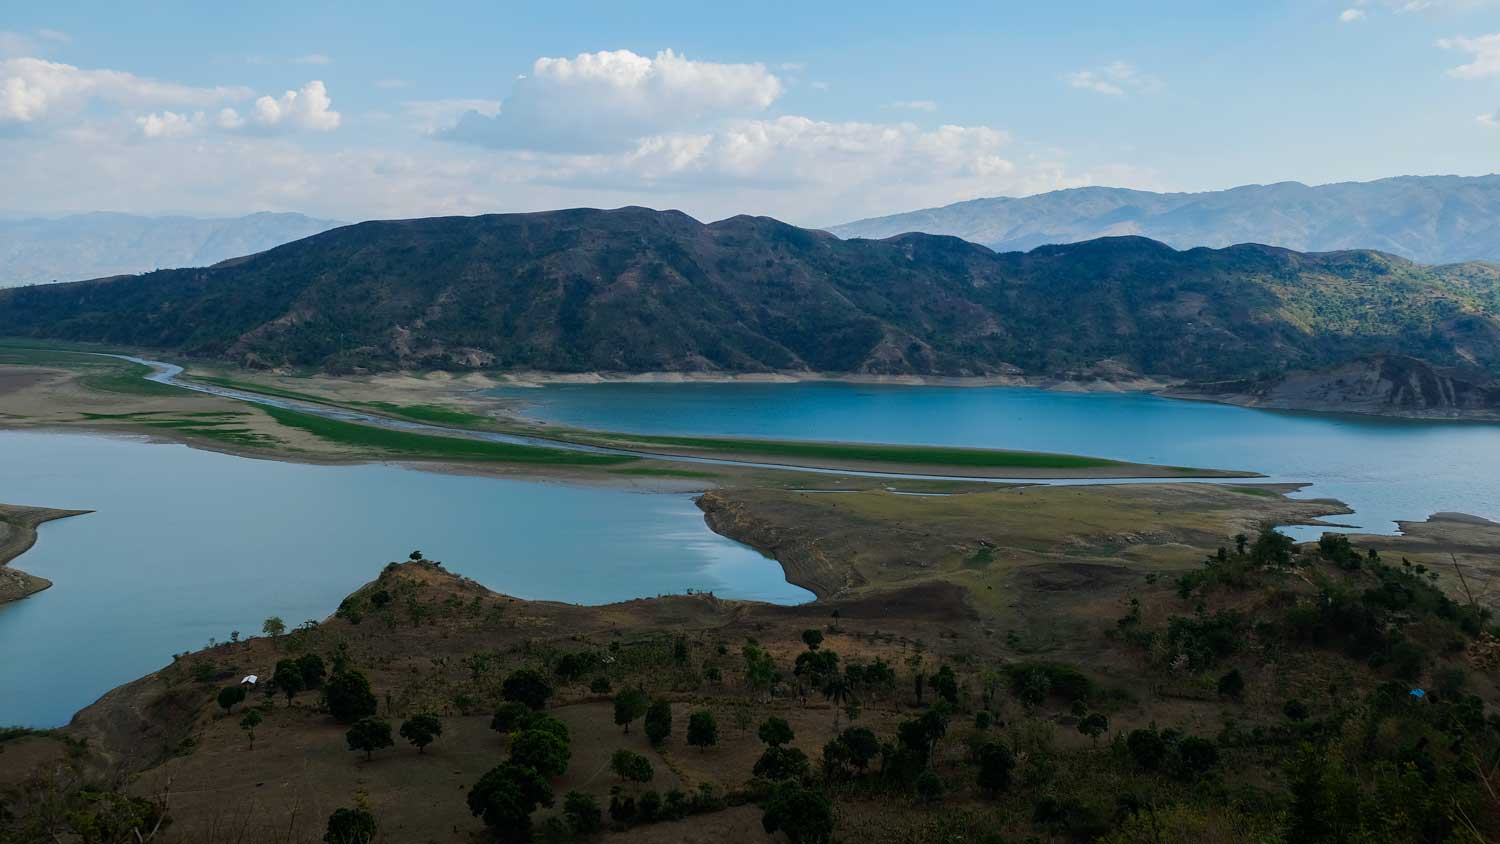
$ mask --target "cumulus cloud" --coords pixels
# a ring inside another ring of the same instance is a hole
[[[1461,51],[1469,54],[1471,60],[1467,63],[1450,69],[1447,74],[1458,78],[1473,79],[1500,74],[1500,33],[1469,38],[1461,37],[1438,40],[1437,45],[1442,48]]]
[[[1160,89],[1160,82],[1152,77],[1142,75],[1135,66],[1127,62],[1117,61],[1099,69],[1077,71],[1068,75],[1068,82],[1072,87],[1110,96],[1123,96],[1130,92],[1148,92]]]
[[[403,113],[408,119],[408,123],[425,134],[434,134],[451,128],[464,115],[474,113],[486,118],[493,118],[500,113],[502,103],[498,100],[456,98],[432,100],[414,100],[401,103]]]
[[[158,138],[179,137],[193,133],[204,124],[204,114],[200,111],[191,115],[181,114],[169,110],[137,117],[135,121],[146,138]]]
[[[250,128],[260,131],[304,130],[325,132],[335,130],[341,123],[341,114],[331,108],[331,99],[323,82],[315,79],[298,90],[288,90],[279,98],[264,96],[256,99],[248,116],[241,116],[236,110],[227,108],[221,111],[218,122],[220,128],[231,129]]]
[[[686,129],[711,120],[764,110],[777,100],[783,90],[782,82],[762,64],[729,64],[692,60],[669,49],[648,57],[626,50],[582,53],[573,58],[538,58],[529,73],[520,76],[497,116],[468,112],[445,134],[446,138],[494,148],[586,152],[625,148],[636,139],[655,132]]]
[[[30,124],[54,114],[78,112],[93,100],[133,107],[163,105],[206,106],[250,96],[249,89],[237,87],[201,88],[153,80],[114,70],[91,70],[36,58],[26,57],[0,61],[0,124],[13,123]]]

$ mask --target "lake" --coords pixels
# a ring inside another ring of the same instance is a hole
[[[39,542],[13,565],[55,582],[54,588],[0,607],[0,725],[57,726],[107,690],[167,664],[172,654],[229,638],[231,631],[258,635],[264,618],[279,615],[290,625],[328,616],[344,596],[376,576],[383,565],[416,549],[495,590],[525,598],[601,603],[699,588],[727,597],[794,603],[813,599],[811,593],[786,583],[779,564],[708,530],[690,496],[421,472],[387,465],[313,466],[236,457],[132,438],[34,432],[0,432],[0,502],[98,511],[41,526]]]
[[[1394,533],[1396,520],[1422,520],[1433,512],[1453,510],[1500,520],[1500,425],[1264,411],[1217,404],[1166,399],[1143,393],[1070,393],[1011,387],[921,387],[811,382],[772,384],[596,384],[497,389],[493,395],[524,402],[520,410],[531,418],[580,427],[630,432],[735,436],[1000,448],[1083,454],[1136,462],[1256,471],[1278,480],[1312,483],[1300,497],[1333,497],[1350,504],[1358,513],[1336,519],[1374,533]],[[1319,528],[1288,530],[1300,538],[1316,538]]]

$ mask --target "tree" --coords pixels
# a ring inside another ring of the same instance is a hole
[[[390,724],[384,720],[372,717],[367,717],[354,722],[346,732],[346,741],[350,750],[366,752],[368,761],[376,750],[394,746]]]
[[[523,668],[511,673],[502,684],[502,696],[505,700],[523,703],[533,710],[539,710],[544,708],[553,691],[541,673],[533,669]]]
[[[613,700],[614,710],[614,724],[624,726],[624,733],[629,734],[630,723],[644,715],[649,705],[649,700],[645,692],[639,688],[625,688],[616,694]]]
[[[272,680],[271,685],[286,695],[287,700],[290,705],[294,696],[305,688],[305,685],[301,668],[296,660],[290,659],[284,659],[277,662]]]
[[[1182,774],[1188,779],[1195,779],[1205,774],[1217,764],[1218,758],[1217,748],[1211,740],[1195,736],[1187,736],[1177,743],[1177,757],[1180,764]]]
[[[524,704],[512,701],[501,704],[492,718],[490,728],[503,734],[518,731],[523,728],[530,721],[533,714],[532,710]]]
[[[945,785],[939,776],[929,768],[922,771],[917,777],[914,783],[915,795],[921,803],[932,803],[938,801],[942,796],[945,790]]]
[[[775,716],[770,716],[760,726],[758,730],[758,736],[762,742],[772,747],[777,747],[791,742],[794,738],[793,730],[785,719]]]
[[[1082,734],[1090,737],[1096,746],[1098,737],[1108,730],[1109,722],[1106,715],[1096,712],[1087,714],[1078,721],[1077,730]]]
[[[376,714],[378,705],[367,678],[359,671],[348,669],[332,676],[326,686],[324,693],[329,712],[339,722],[348,724]]]
[[[1220,695],[1236,699],[1242,695],[1245,687],[1243,676],[1237,668],[1233,668],[1219,679],[1217,683],[1217,690]]]
[[[226,711],[226,713],[231,712],[234,706],[244,701],[246,697],[246,691],[241,687],[237,685],[225,687],[219,690],[216,700],[218,705]]]
[[[800,749],[793,747],[769,746],[753,767],[753,774],[758,777],[773,780],[805,779],[810,769],[809,759]]]
[[[597,802],[592,796],[574,791],[565,796],[563,804],[563,812],[573,833],[577,835],[590,835],[602,830],[602,812]]]
[[[425,747],[442,734],[443,730],[441,722],[437,715],[430,713],[419,713],[409,718],[403,722],[399,730],[399,734],[419,749],[419,754],[425,752]]]
[[[328,820],[327,829],[323,841],[327,844],[369,844],[374,841],[377,829],[377,824],[373,814],[361,805],[354,808],[340,808],[334,811]]]
[[[781,830],[792,844],[826,844],[832,840],[833,824],[832,804],[827,797],[818,792],[795,785],[785,785],[774,790],[764,809],[762,825],[768,836]]]
[[[687,741],[689,745],[696,746],[702,749],[716,744],[718,739],[718,729],[715,717],[710,710],[700,710],[690,714],[687,729]]]
[[[1148,728],[1132,730],[1126,738],[1127,749],[1137,764],[1143,769],[1154,770],[1158,768],[1166,757],[1168,749],[1165,741],[1153,723]]]
[[[978,785],[989,792],[993,796],[1009,789],[1015,764],[1014,756],[1007,746],[997,741],[988,741],[979,750],[979,770],[977,778]]]
[[[284,633],[286,628],[284,621],[279,616],[273,616],[268,618],[263,622],[262,633],[275,639]]]
[[[835,675],[827,680],[823,686],[823,695],[833,706],[835,711],[834,728],[838,728],[840,708],[850,703],[855,702],[851,685],[844,677]]]
[[[571,754],[568,740],[551,731],[543,729],[528,729],[518,734],[512,741],[510,762],[531,769],[545,777],[553,777],[560,776],[566,771]]]
[[[325,663],[319,655],[309,652],[298,658],[296,663],[301,672],[304,688],[311,690],[315,690],[321,687],[326,675]]]
[[[958,698],[958,685],[956,676],[951,666],[943,665],[930,679],[930,684],[933,689],[942,699],[947,701],[951,704],[957,704]]]
[[[654,770],[649,760],[643,755],[625,749],[615,750],[611,757],[610,766],[612,771],[623,780],[641,783],[649,782],[654,776]]]
[[[880,742],[874,732],[867,728],[859,727],[852,727],[843,731],[838,740],[849,749],[849,760],[858,768],[863,771],[880,752]]]
[[[810,651],[817,651],[824,639],[823,633],[816,629],[806,629],[801,635],[801,639]]]
[[[245,712],[240,722],[240,726],[246,733],[249,739],[250,748],[253,749],[256,727],[262,723],[263,717],[259,709],[250,709]]]
[[[647,736],[653,745],[659,745],[665,742],[672,732],[672,712],[670,702],[664,699],[658,699],[652,702],[645,714],[644,727]]]
[[[1297,699],[1290,699],[1284,703],[1283,714],[1290,720],[1296,722],[1300,722],[1304,720],[1308,717],[1309,713],[1307,706]]]
[[[546,780],[533,769],[509,762],[491,769],[471,788],[467,797],[467,804],[472,814],[482,818],[498,839],[504,842],[525,842],[531,839],[531,814],[539,807],[553,805],[553,794]]]
[[[774,659],[756,644],[747,643],[742,651],[746,666],[746,683],[761,693],[768,693],[775,680],[776,674]]]

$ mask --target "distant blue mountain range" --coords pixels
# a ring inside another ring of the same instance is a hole
[[[1198,193],[1158,193],[1118,188],[1092,187],[1055,191],[1022,198],[988,198],[832,226],[826,230],[842,238],[883,238],[909,231],[956,236],[1000,251],[1027,250],[1043,244],[1077,242],[1110,235],[1142,235],[1181,249],[1204,246],[1217,248],[1240,243],[1258,243],[1314,252],[1359,248],[1379,250],[1428,264],[1500,259],[1500,174],[1476,177],[1412,176],[1315,186],[1289,182]]]

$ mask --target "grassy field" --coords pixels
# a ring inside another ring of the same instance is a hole
[[[90,421],[120,422],[155,430],[175,432],[184,436],[206,439],[232,446],[263,448],[275,446],[278,441],[270,436],[245,427],[244,423],[251,416],[251,412],[192,412],[180,413],[144,411],[118,414],[84,413],[80,415]]]
[[[540,465],[593,467],[618,465],[633,462],[637,458],[582,453],[562,450],[397,431],[325,418],[280,408],[268,407],[264,410],[281,425],[306,431],[328,441],[407,457],[434,460],[485,461]]]
[[[635,443],[707,451],[821,461],[848,461],[873,463],[975,468],[1084,469],[1123,467],[1131,464],[1100,458],[1074,455],[1037,452],[917,446],[815,442],[730,438],[711,438],[625,434],[601,434],[599,438],[619,443]]]

